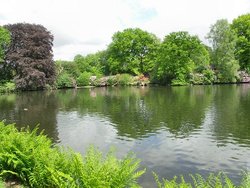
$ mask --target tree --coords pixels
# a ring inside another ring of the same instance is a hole
[[[250,72],[250,13],[247,14],[243,15],[242,15],[237,18],[233,20],[232,27],[235,32],[236,32],[237,36],[236,49],[236,54],[235,52],[236,57],[239,61],[240,66],[241,70],[246,70],[249,74]]]
[[[158,55],[158,63],[156,67],[156,79],[164,83],[170,83],[174,85],[181,85],[189,83],[191,78],[191,74],[196,73],[202,73],[204,71],[209,69],[209,56],[207,51],[205,47],[201,42],[197,36],[192,36],[186,32],[173,32],[165,37],[164,41],[161,45]]]
[[[100,51],[98,52],[93,54],[89,54],[85,56],[80,55],[76,55],[74,59],[74,62],[77,64],[78,68],[81,73],[86,72],[92,73],[92,74],[96,75],[100,75],[104,73],[104,66],[105,66],[103,61],[105,53],[105,51]]]
[[[6,64],[11,67],[16,85],[17,88],[23,90],[30,90],[41,89],[45,88],[46,84],[53,84],[55,79],[55,68],[53,60],[52,48],[53,44],[53,36],[46,28],[41,25],[30,24],[24,23],[17,23],[19,24],[8,25],[4,26],[11,32],[11,43],[6,55]]]
[[[5,62],[5,58],[6,52],[11,40],[10,32],[6,29],[0,26],[0,79],[1,81],[5,80],[9,80],[8,79],[10,72],[10,71],[7,70],[4,63]]]
[[[120,73],[141,74],[139,73],[147,74],[151,71],[154,65],[157,49],[160,43],[159,39],[154,35],[138,28],[132,29],[134,28],[130,28],[124,30],[120,32],[115,33],[112,38],[112,43],[108,47],[108,60],[109,72],[112,74]]]
[[[207,37],[212,45],[212,63],[214,68],[217,75],[217,81],[220,82],[235,82],[238,78],[238,74],[239,64],[235,57],[234,52],[235,52],[236,42],[237,37],[235,33],[231,28],[230,25],[226,19],[220,19],[222,20],[218,20],[215,24],[211,26],[211,29]]]
[[[3,63],[4,61],[5,51],[6,53],[7,48],[10,43],[11,38],[10,35],[9,31],[6,29],[0,26],[0,63]]]

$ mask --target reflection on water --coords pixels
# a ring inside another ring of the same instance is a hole
[[[249,168],[250,144],[250,85],[226,85],[224,86],[165,87],[150,87],[138,88],[134,87],[118,88],[97,88],[77,90],[64,90],[48,92],[31,92],[7,95],[0,95],[0,119],[4,119],[8,122],[15,122],[20,127],[27,124],[33,126],[40,123],[40,128],[57,142],[63,145],[67,145],[84,154],[86,149],[90,144],[94,144],[104,152],[108,151],[110,147],[116,146],[118,157],[122,157],[128,152],[133,151],[142,161],[142,166],[147,167],[147,172],[140,180],[143,187],[155,187],[151,171],[157,172],[162,177],[171,178],[178,173],[186,176],[190,173],[199,173],[206,175],[210,172],[225,171],[237,184],[242,170]]]

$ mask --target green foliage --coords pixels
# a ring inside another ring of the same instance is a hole
[[[186,182],[183,176],[180,176],[180,180],[175,176],[172,180],[168,180],[163,178],[161,183],[156,173],[153,172],[154,177],[157,184],[158,188],[237,188],[235,187],[244,188],[249,187],[249,174],[247,173],[244,174],[242,182],[240,186],[238,186],[234,185],[232,181],[226,176],[226,174],[219,172],[221,173],[215,174],[211,173],[206,179],[199,174],[191,175],[190,176],[192,179],[192,183],[190,183]]]
[[[93,147],[90,147],[83,159],[80,154],[75,153],[71,150],[55,146],[52,144],[51,140],[41,133],[39,135],[36,129],[32,130],[27,129],[23,129],[19,132],[13,125],[6,125],[2,122],[0,122],[0,177],[7,179],[12,179],[19,180],[21,183],[30,187],[68,187],[72,188],[81,187],[83,188],[88,187],[134,187],[138,185],[136,180],[146,171],[144,170],[138,171],[139,161],[131,154],[127,156],[122,160],[118,159],[114,156],[114,152],[110,151],[105,157],[97,150]]]
[[[239,64],[237,60],[235,58],[234,51],[235,53],[236,41],[237,37],[235,33],[231,28],[227,20],[221,19],[223,20],[219,20],[213,25],[212,25],[211,29],[208,35],[208,39],[209,39],[212,45],[212,64],[215,70],[215,71],[217,78],[216,82],[236,82],[239,77],[238,74]]]
[[[10,43],[11,39],[10,32],[6,29],[0,26],[0,64],[4,61],[5,53]]]
[[[127,74],[122,74],[120,75],[116,75],[118,82],[119,85],[131,85],[133,80],[133,77],[131,75]]]
[[[4,181],[3,183],[2,179],[0,179],[0,188],[4,188],[5,186],[4,185]]]
[[[56,65],[57,75],[59,75],[63,73],[67,73],[69,75],[74,78],[77,78],[80,74],[80,70],[79,72],[78,66],[75,62],[69,61],[63,61],[59,60],[55,62]]]
[[[242,188],[249,188],[250,186],[250,172],[244,172],[243,175],[243,179],[241,185]]]
[[[156,66],[155,75],[157,80],[163,83],[170,83],[173,85],[185,85],[190,83],[190,74],[195,73],[202,73],[203,70],[209,69],[209,55],[205,47],[198,38],[197,36],[192,36],[185,32],[174,32],[166,36],[161,46],[160,50],[158,54],[158,62]]]
[[[66,88],[75,87],[75,82],[74,78],[72,78],[69,74],[64,72],[65,73],[61,73],[58,77],[57,75],[57,78],[56,82],[57,88]]]
[[[134,74],[136,75],[141,73],[148,74],[153,69],[155,61],[157,50],[159,46],[160,42],[155,35],[142,30],[138,28],[132,29],[134,28],[128,28],[121,32],[117,32],[113,35],[112,39],[112,43],[108,46],[107,53],[108,69],[110,74],[127,73]]]
[[[237,18],[233,20],[232,27],[235,32],[236,32],[237,38],[236,45],[236,49],[235,54],[238,61],[239,59],[239,62],[241,70],[245,70],[249,72],[247,73],[250,73],[250,32],[250,13],[239,16],[238,18]]]
[[[11,82],[7,82],[3,84],[0,84],[0,93],[5,93],[14,92],[16,89],[15,83]]]
[[[90,81],[91,73],[87,72],[82,72],[84,73],[81,73],[79,77],[77,79],[77,85],[80,86],[89,86],[90,85]]]
[[[116,76],[109,76],[107,80],[107,85],[112,86],[117,85],[118,84],[118,80]]]
[[[78,68],[81,73],[86,72],[92,73],[93,75],[98,76],[103,74],[104,72],[105,51],[101,51],[94,54],[89,54],[86,56],[76,55],[74,59],[75,64],[76,63]]]

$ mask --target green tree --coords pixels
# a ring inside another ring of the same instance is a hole
[[[78,68],[81,73],[86,72],[92,73],[92,74],[96,75],[100,75],[104,73],[104,66],[105,66],[103,62],[104,60],[105,51],[100,51],[98,52],[93,54],[89,54],[85,56],[80,55],[76,55],[74,59],[74,61],[77,65]]]
[[[235,82],[238,78],[238,74],[239,64],[235,57],[234,52],[235,52],[236,42],[237,37],[235,33],[231,28],[230,25],[226,19],[220,19],[222,20],[218,20],[215,24],[211,26],[211,29],[207,37],[212,45],[212,63],[216,73],[217,77],[217,82]]]
[[[0,26],[0,79],[1,81],[6,80],[8,80],[10,76],[10,71],[4,62],[5,57],[7,49],[11,41],[11,39],[10,32],[6,29]]]
[[[158,54],[158,63],[156,69],[156,79],[164,83],[170,83],[174,85],[183,85],[191,82],[192,74],[197,73],[203,73],[203,71],[209,70],[209,56],[208,52],[197,36],[192,36],[187,32],[173,32],[165,37]]]
[[[121,32],[117,32],[113,35],[112,39],[112,43],[108,47],[108,62],[109,72],[112,74],[120,73],[141,74],[139,73],[147,74],[151,71],[154,65],[157,49],[160,43],[159,39],[154,35],[138,28],[132,29],[134,28],[128,28]]]
[[[0,62],[1,64],[4,60],[4,56],[8,46],[10,44],[11,38],[10,34],[8,30],[0,26]]]
[[[232,27],[236,33],[238,38],[237,37],[236,48],[236,54],[235,52],[236,57],[239,61],[240,66],[241,70],[246,70],[249,74],[250,72],[250,13],[247,14],[243,15],[242,15],[237,18],[233,20]]]

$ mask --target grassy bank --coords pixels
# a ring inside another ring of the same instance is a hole
[[[117,159],[112,150],[105,156],[94,147],[90,147],[84,157],[70,149],[53,145],[51,140],[42,133],[38,134],[37,129],[31,130],[27,129],[17,130],[13,124],[7,125],[0,121],[0,188],[6,186],[2,180],[23,185],[23,187],[31,187],[78,188],[99,188],[136,187],[140,187],[137,180],[146,170],[139,170],[139,161],[133,154],[129,154],[122,159]],[[155,184],[158,188],[237,188],[250,188],[250,173],[246,172],[243,176],[242,182],[240,186],[234,185],[232,181],[223,173],[215,174],[211,174],[209,177],[205,178],[198,174],[194,175],[190,175],[193,182],[188,182],[182,177],[178,178],[176,177],[171,180],[161,179],[161,181],[154,172]]]

